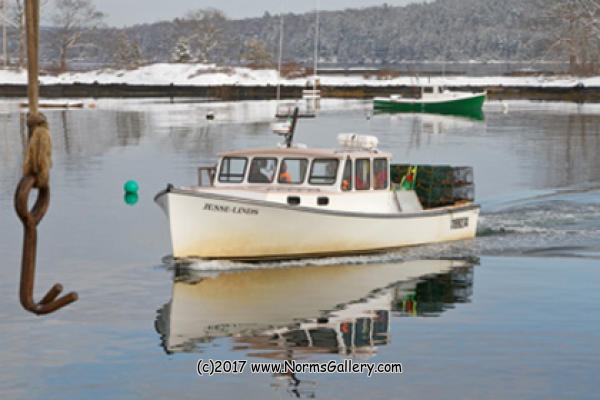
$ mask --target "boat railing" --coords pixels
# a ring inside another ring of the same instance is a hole
[[[216,173],[216,165],[212,165],[210,166],[201,166],[197,168],[198,176],[198,186],[214,186],[214,180]],[[202,178],[205,177],[205,179]]]
[[[320,192],[323,190],[320,188],[305,187],[293,186],[282,186],[278,184],[274,186],[268,186],[262,187],[260,188],[269,191],[291,192],[289,191],[297,192],[304,192],[308,193],[313,192]],[[286,184],[284,185],[288,185],[290,184]]]

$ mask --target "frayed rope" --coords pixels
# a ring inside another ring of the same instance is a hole
[[[43,188],[48,186],[50,169],[52,166],[52,145],[51,138],[46,118],[43,114],[39,113],[28,117],[27,123],[30,135],[23,164],[23,175],[31,175],[36,177],[36,182],[35,186],[38,188]]]

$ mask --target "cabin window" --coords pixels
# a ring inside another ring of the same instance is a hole
[[[370,190],[370,159],[357,159],[355,162],[355,166],[356,172],[355,180],[356,190]]]
[[[345,163],[344,168],[341,185],[341,190],[346,191],[352,190],[352,162],[350,159],[346,159]]]
[[[289,184],[300,184],[304,182],[307,169],[308,165],[308,159],[300,159],[286,158],[281,161],[278,179],[278,183]]]
[[[287,332],[281,335],[285,338],[287,344],[293,347],[308,347],[310,343],[308,336],[308,333],[304,331],[299,329],[295,329]]]
[[[273,182],[274,177],[277,165],[277,158],[272,158],[256,157],[252,160],[248,177],[248,182],[253,183],[269,183]]]
[[[340,324],[340,330],[342,337],[343,342],[346,347],[348,348],[352,346],[352,340],[354,328],[353,324],[349,322],[344,322]]]
[[[357,347],[370,346],[371,344],[371,326],[372,320],[369,318],[357,318],[355,325],[355,344]]]
[[[388,163],[386,158],[376,158],[373,162],[374,185],[374,189],[380,190],[388,188]]]
[[[320,328],[310,329],[309,334],[312,340],[313,346],[319,348],[329,348],[333,349],[338,347],[337,335],[336,331],[330,328],[318,327]]]
[[[243,181],[246,169],[247,159],[239,157],[224,157],[221,164],[219,175],[219,182],[239,183]]]
[[[337,177],[337,173],[339,161],[338,159],[315,159],[312,163],[311,171],[309,181],[312,184],[331,184],[335,183]]]
[[[373,326],[372,324],[373,332],[373,340],[385,343],[387,341],[387,337],[389,322],[389,312],[386,310],[377,310],[376,313],[376,317],[373,321]]]

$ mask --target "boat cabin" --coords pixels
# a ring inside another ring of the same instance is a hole
[[[357,312],[356,316],[342,317],[334,315],[328,318],[327,322],[311,321],[302,323],[296,328],[284,328],[265,332],[278,339],[295,349],[301,349],[306,352],[312,352],[327,349],[331,350],[336,349],[341,354],[371,354],[376,352],[377,346],[389,344],[390,318],[390,310],[380,309],[368,312]]]
[[[348,134],[337,137],[342,147],[332,150],[318,150],[299,147],[264,149],[230,152],[219,154],[219,162],[216,169],[213,183],[214,187],[232,187],[259,188],[265,190],[308,190],[333,192],[370,191],[378,191],[389,190],[390,162],[391,154],[377,151],[377,139],[373,137]]]
[[[202,185],[203,180],[199,174],[199,186],[190,189],[244,198],[290,205],[350,212],[383,213],[415,212],[423,209],[414,191],[392,191],[390,179],[390,166],[391,154],[377,150],[378,139],[372,136],[352,134],[339,134],[338,141],[340,146],[336,149],[309,149],[301,145],[282,146],[274,148],[234,151],[218,154],[219,160],[215,167],[199,169],[208,173],[210,183],[208,187]]]
[[[398,100],[405,98],[427,99],[432,98],[434,99],[449,93],[449,91],[437,85],[422,85],[418,87],[414,87],[414,89],[411,93],[403,94],[394,94],[390,95],[389,99],[393,101]]]

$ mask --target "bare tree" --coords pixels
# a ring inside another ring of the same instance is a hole
[[[96,9],[90,0],[56,0],[54,4],[54,12],[51,17],[54,26],[52,42],[59,55],[59,67],[60,71],[67,71],[67,54],[68,50],[80,44],[84,31],[99,27],[103,22],[104,14]]]
[[[19,68],[24,68],[25,64],[25,19],[24,0],[16,0],[14,5],[13,10],[11,17],[12,21],[11,24],[18,30],[19,48],[19,58],[18,64]]]
[[[190,43],[195,50],[198,60],[202,62],[215,62],[215,51],[223,44],[223,34],[227,20],[226,16],[222,11],[212,8],[206,8],[188,12],[182,21],[183,25],[188,32]]]
[[[248,62],[249,66],[256,68],[273,67],[274,63],[272,54],[267,49],[264,43],[260,41],[256,40],[250,40],[245,43],[247,49],[246,53],[242,54],[242,58]]]
[[[116,66],[120,68],[135,68],[143,64],[144,60],[139,47],[136,41],[129,38],[126,32],[123,30],[119,33],[119,37],[116,43],[116,47],[113,53]]]
[[[598,69],[600,41],[600,0],[556,0],[552,1],[540,1],[539,5],[544,11],[543,25],[549,34],[548,53],[566,54],[569,58],[570,72],[574,73],[585,74],[593,73]]]
[[[21,0],[16,0],[16,5],[15,10],[16,18],[18,22],[19,32],[19,65],[18,63],[19,68],[24,68],[25,64],[25,50],[24,46],[25,38],[25,18],[24,5]]]

